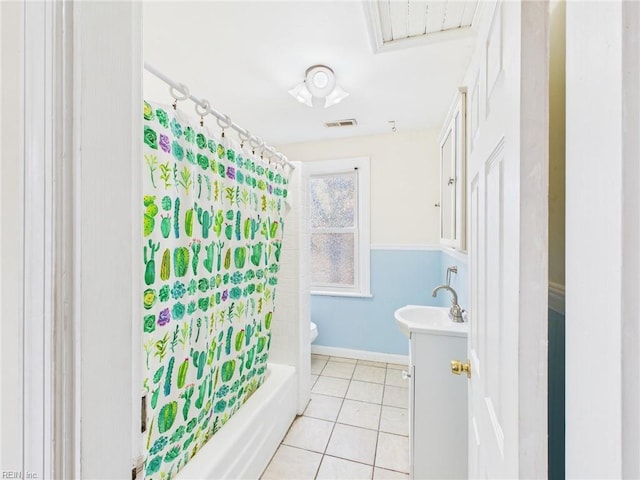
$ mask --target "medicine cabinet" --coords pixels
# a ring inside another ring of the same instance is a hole
[[[440,138],[440,165],[441,169],[440,182],[440,235],[441,243],[456,249],[465,250],[465,185],[466,149],[465,124],[466,88],[460,87],[457,92],[446,119]]]

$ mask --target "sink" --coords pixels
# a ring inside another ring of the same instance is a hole
[[[466,337],[468,333],[468,322],[458,323],[452,321],[448,316],[449,308],[419,305],[407,305],[396,310],[394,314],[397,326],[408,339],[411,332],[429,333],[439,335],[457,336]]]

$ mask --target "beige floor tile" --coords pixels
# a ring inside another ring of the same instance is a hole
[[[395,386],[401,387],[408,388],[408,379],[402,378],[402,374],[403,370],[391,369],[387,369],[386,372],[385,384]]]
[[[320,374],[325,366],[328,360],[324,359],[312,358],[311,361],[311,373],[314,374]]]
[[[320,376],[312,388],[312,393],[334,396],[343,398],[345,395],[349,386],[350,381],[348,379]]]
[[[325,454],[371,465],[373,464],[376,447],[376,442],[378,433],[375,431],[336,423]]]
[[[312,392],[310,401],[305,410],[303,415],[310,417],[336,422],[343,400],[342,398],[324,395],[314,394]]]
[[[322,453],[325,449],[333,428],[333,422],[303,416],[299,416],[293,423],[283,441],[283,444],[304,449]]]
[[[381,410],[380,431],[400,435],[409,436],[409,429],[408,410],[406,409],[383,405]]]
[[[352,380],[349,386],[346,396],[348,399],[381,404],[382,400],[384,386],[380,384]]]
[[[393,406],[403,408],[408,408],[408,388],[397,387],[393,386],[387,385],[384,391],[383,405]]]
[[[329,360],[326,365],[322,372],[322,376],[327,376],[351,379],[356,365],[351,363],[340,362],[332,360]]]
[[[404,473],[409,473],[409,442],[408,437],[379,432],[378,441],[376,453],[375,466]]]
[[[334,361],[346,363],[353,363],[353,364],[357,363],[357,360],[355,359],[343,357],[338,357],[332,356],[331,358],[330,356],[330,361]]]
[[[279,448],[261,478],[265,480],[362,479],[384,480],[407,479],[409,470],[408,413],[408,382],[401,377],[401,370],[408,370],[407,365],[386,363],[312,354],[310,383],[312,392],[303,416],[296,418]]]
[[[384,469],[378,467],[374,467],[373,480],[388,480],[405,479],[409,479],[409,473],[402,473]]]
[[[378,430],[380,419],[381,405],[345,399],[339,414],[337,422],[341,423],[375,430]]]
[[[261,477],[262,480],[281,480],[296,479],[301,480],[314,479],[322,459],[321,454],[284,445],[280,445],[267,468]]]
[[[326,455],[324,455],[317,477],[318,480],[369,480],[372,476],[372,466]]]
[[[381,383],[381,384],[385,382],[385,376],[387,369],[378,367],[358,364],[355,369],[352,378],[355,380],[377,383]]]

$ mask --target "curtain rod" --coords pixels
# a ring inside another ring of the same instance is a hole
[[[145,70],[152,74],[170,86],[170,93],[175,100],[182,100],[191,99],[196,105],[196,111],[198,115],[203,116],[210,114],[216,118],[219,126],[224,129],[231,128],[237,132],[241,141],[248,141],[252,148],[268,152],[278,159],[278,161],[292,169],[296,169],[282,153],[277,151],[275,148],[268,145],[259,137],[253,135],[247,130],[241,127],[231,120],[230,116],[222,114],[211,107],[209,102],[205,99],[199,99],[195,96],[191,94],[188,88],[185,84],[174,81],[145,61],[144,66]],[[176,95],[175,91],[179,92],[182,96]]]

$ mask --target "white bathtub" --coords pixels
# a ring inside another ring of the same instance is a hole
[[[269,363],[264,382],[239,410],[231,418],[198,452],[176,475],[176,479],[210,480],[217,479],[258,479],[268,464],[296,415],[297,401],[296,368],[289,366]]]

